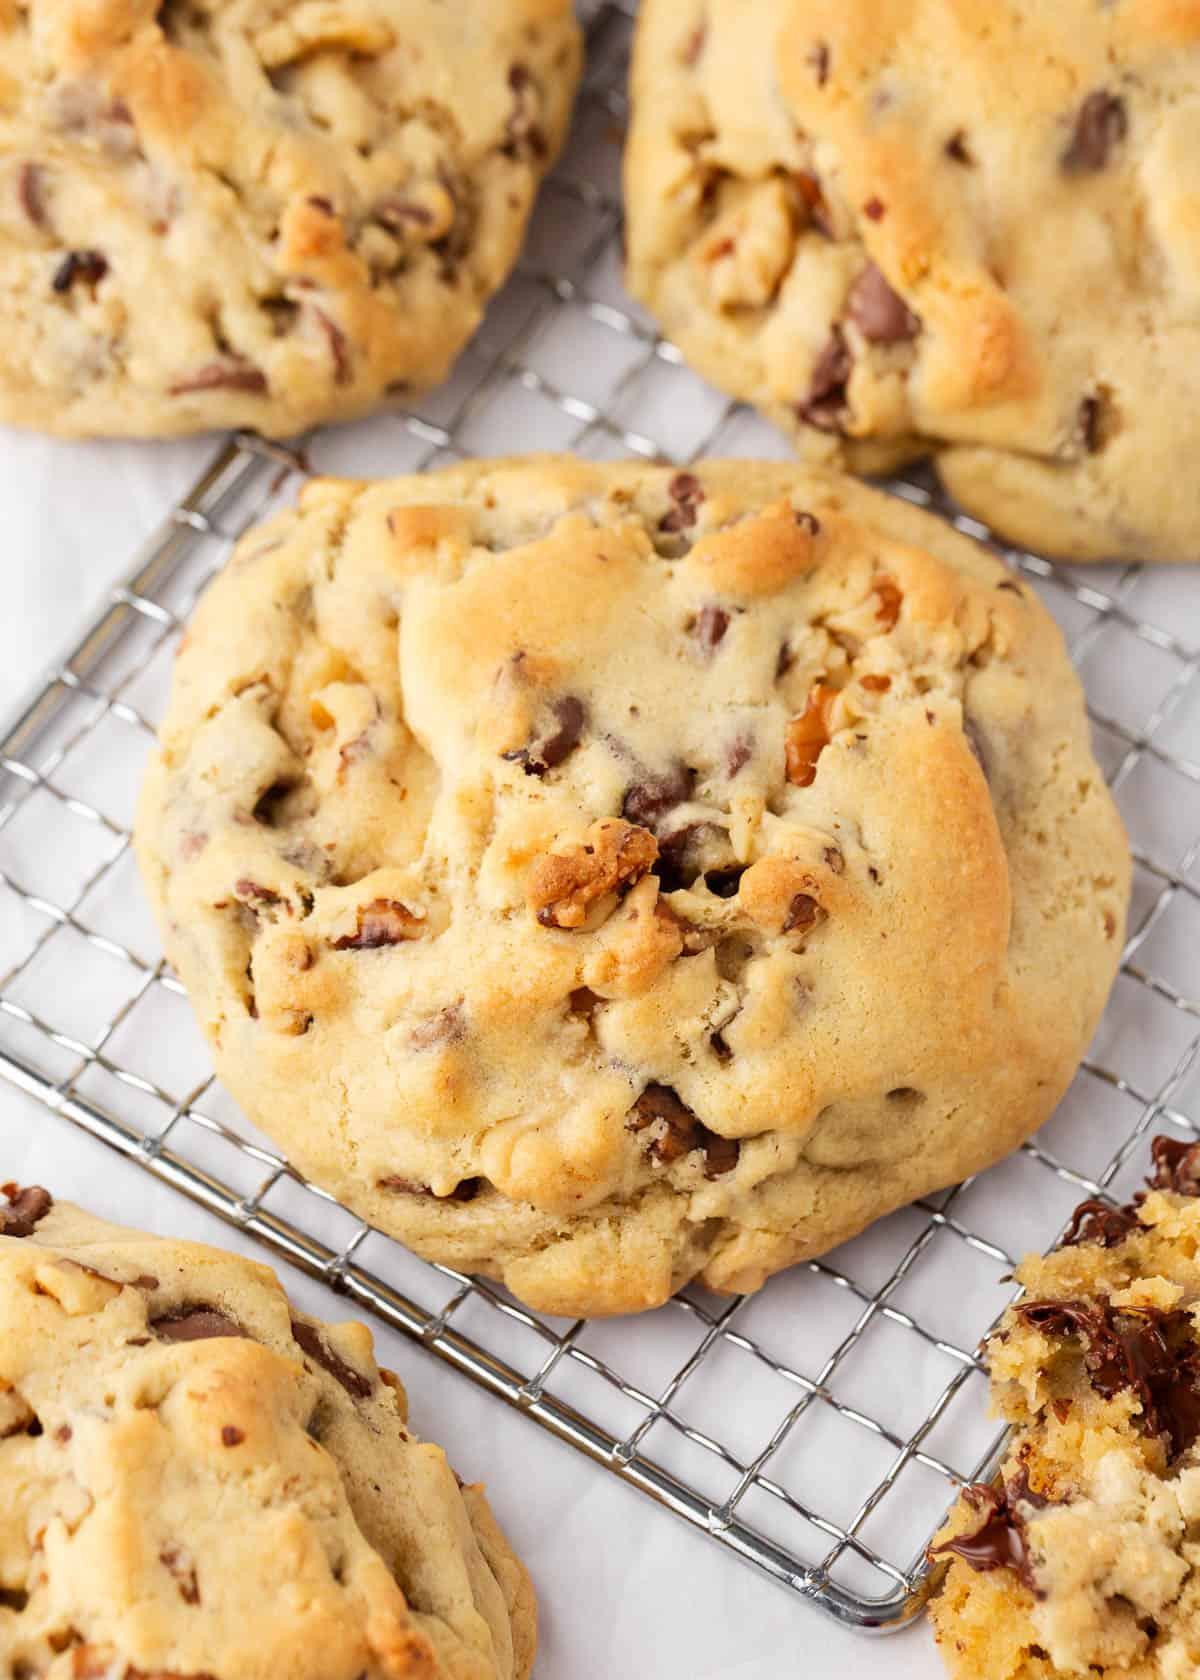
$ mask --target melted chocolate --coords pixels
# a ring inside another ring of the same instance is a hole
[[[951,1553],[961,1558],[974,1570],[984,1573],[1001,1567],[1013,1569],[1026,1587],[1036,1592],[1025,1523],[1015,1506],[1020,1496],[1015,1483],[1012,1490],[999,1490],[987,1484],[974,1484],[963,1489],[963,1499],[982,1516],[979,1526],[973,1531],[962,1534],[933,1548],[932,1553]]]
[[[291,1326],[292,1335],[303,1351],[326,1371],[353,1397],[364,1399],[370,1396],[373,1386],[364,1376],[341,1359],[322,1339],[314,1326],[293,1319]]]
[[[1193,1342],[1190,1314],[1182,1310],[1165,1313],[1153,1308],[1117,1309],[1103,1301],[1042,1301],[1022,1303],[1014,1310],[1026,1323],[1055,1338],[1078,1338],[1083,1344],[1085,1368],[1092,1386],[1106,1399],[1125,1389],[1132,1389],[1140,1400],[1143,1425],[1149,1433],[1165,1436],[1173,1463],[1200,1437],[1200,1351]]]

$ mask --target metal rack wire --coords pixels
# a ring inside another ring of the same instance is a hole
[[[769,429],[701,385],[620,291],[616,183],[630,8],[601,0],[587,8],[590,62],[573,141],[544,194],[524,261],[449,383],[413,410],[311,439],[304,457],[248,437],[232,439],[163,525],[81,639],[0,737],[0,1076],[363,1306],[775,1579],[860,1630],[897,1627],[916,1613],[926,1575],[925,1548],[959,1482],[981,1472],[997,1447],[974,1349],[1013,1290],[1007,1276],[1018,1252],[1048,1244],[1082,1195],[1123,1194],[1136,1179],[1151,1129],[1192,1135],[1200,1101],[1200,617],[1184,573],[1058,568],[1030,554],[1013,555],[1063,625],[1090,690],[1098,751],[1132,830],[1137,868],[1131,931],[1113,1001],[1089,1058],[1060,1110],[1027,1147],[993,1171],[891,1217],[836,1253],[776,1279],[757,1297],[722,1301],[695,1288],[639,1321],[572,1324],[532,1315],[492,1285],[419,1262],[302,1180],[213,1083],[178,983],[163,964],[134,880],[128,833],[137,778],[165,692],[171,654],[193,602],[240,532],[308,471],[413,471],[468,453],[552,446],[596,457],[782,453]],[[899,494],[952,512],[919,476],[894,486]]]

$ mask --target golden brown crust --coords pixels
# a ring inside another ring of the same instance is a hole
[[[707,378],[758,406],[793,435],[810,458],[874,471],[932,451],[952,493],[1010,538],[1074,558],[1196,559],[1200,552],[1200,495],[1189,467],[1200,387],[1200,191],[1193,162],[1200,135],[1200,7],[1192,0],[1130,0],[1119,6],[1010,0],[995,6],[957,0],[787,0],[649,0],[640,11],[626,177],[630,287]]]
[[[229,1084],[248,1111],[314,1179],[428,1256],[497,1274],[534,1305],[567,1313],[639,1310],[697,1273],[718,1289],[756,1288],[772,1270],[831,1246],[892,1206],[998,1158],[1044,1119],[1071,1076],[1116,968],[1128,883],[1126,842],[1089,748],[1079,689],[1054,626],[1031,592],[982,550],[909,506],[823,472],[753,463],[703,463],[690,472],[543,459],[485,464],[369,486],[312,485],[298,509],[248,537],[195,616],[140,809],[138,855],[166,940]],[[790,736],[816,687],[837,693],[799,774],[789,773]],[[344,943],[379,900],[404,907],[393,938]],[[643,1127],[636,1106],[653,1088],[656,1115]]]

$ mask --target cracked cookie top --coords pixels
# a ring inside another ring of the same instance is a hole
[[[563,1310],[613,1311],[652,1304],[699,1270],[715,1287],[752,1288],[780,1264],[827,1247],[893,1205],[999,1156],[1042,1120],[1066,1083],[1096,1019],[1120,951],[1129,865],[1119,822],[1089,749],[1081,698],[1057,631],[1029,588],[981,549],[910,506],[822,472],[750,463],[702,463],[690,471],[533,458],[369,485],[315,481],[291,512],[246,537],[191,623],[138,816],[139,861],[168,946],[233,1093],[304,1169],[369,1218],[436,1258],[499,1273],[526,1299]]]
[[[965,1489],[932,1553],[950,1561],[945,1582],[931,1612],[950,1671],[966,1680],[1044,1680],[1087,1675],[1113,1680],[1185,1680],[1200,1668],[1200,1353],[1200,1144],[1164,1135],[1153,1140],[1149,1186],[1122,1208],[1096,1199],[1081,1204],[1060,1250],[1026,1259],[1016,1274],[1025,1292],[987,1344],[994,1405],[1015,1428],[997,1483]]]
[[[0,374],[0,417],[60,433],[156,436],[238,424],[277,436],[357,413],[442,379],[515,259],[535,190],[564,136],[579,66],[579,36],[567,0],[498,0],[449,6],[424,0],[37,0],[5,9],[0,36],[0,316],[7,333]]]
[[[630,287],[706,377],[767,412],[815,458],[873,472],[932,451],[950,491],[1011,539],[1071,558],[1200,558],[1200,495],[1191,466],[1200,377],[1200,9],[1192,0],[1055,1],[851,0],[833,7],[818,0],[649,0],[640,8],[626,171]]]
[[[247,1259],[201,1245],[114,1227],[37,1189],[8,1184],[0,1201],[0,1470],[6,1495],[0,1517],[0,1671],[16,1680],[387,1680],[525,1680],[532,1662],[536,1614],[527,1576],[495,1525],[480,1486],[462,1486],[439,1448],[420,1441],[407,1426],[404,1388],[373,1357],[371,1336],[363,1324],[321,1324],[291,1306],[273,1272]]]

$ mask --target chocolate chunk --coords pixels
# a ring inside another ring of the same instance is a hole
[[[319,325],[328,342],[334,367],[334,382],[338,385],[344,385],[352,380],[352,368],[347,339],[343,329],[322,309],[314,305],[313,311]]]
[[[714,604],[707,604],[692,622],[691,629],[704,653],[709,657],[715,652],[726,634],[730,620],[730,615],[726,610]]]
[[[180,1308],[150,1320],[150,1328],[160,1339],[173,1342],[185,1342],[226,1337],[246,1337],[248,1333],[235,1321],[219,1309],[205,1305]]]
[[[805,931],[814,926],[822,914],[820,905],[811,895],[802,892],[795,895],[791,901],[781,930],[784,934],[796,931]]]
[[[872,196],[863,205],[864,214],[871,220],[875,222],[881,221],[886,213],[886,205],[876,196]]]
[[[674,505],[659,522],[660,531],[671,533],[680,532],[695,525],[699,506],[705,499],[703,488],[695,475],[688,472],[678,472],[668,484],[668,494]]]
[[[1107,165],[1112,149],[1125,139],[1129,127],[1125,101],[1106,90],[1096,90],[1085,99],[1078,113],[1071,141],[1061,160],[1063,169],[1069,173],[1087,173],[1099,171]]]
[[[1140,1227],[1136,1212],[1130,1207],[1119,1207],[1091,1197],[1079,1204],[1074,1210],[1067,1230],[1062,1239],[1062,1246],[1072,1246],[1082,1243],[1095,1243],[1106,1248],[1114,1247]]]
[[[398,901],[379,898],[358,909],[356,931],[332,941],[333,950],[372,950],[405,942],[419,934],[423,922]]]
[[[800,418],[818,429],[834,432],[839,431],[847,416],[847,388],[853,365],[852,358],[840,326],[835,325],[829,339],[815,363],[807,396],[796,408]]]
[[[502,754],[507,761],[520,763],[527,774],[540,777],[563,762],[579,743],[587,721],[587,709],[577,696],[567,695],[553,701],[550,708],[555,720],[555,725],[550,732],[526,747]]]
[[[432,1189],[426,1184],[400,1176],[392,1175],[377,1180],[376,1188],[440,1200],[464,1203],[474,1200],[486,1187],[487,1181],[481,1177],[462,1180],[446,1197],[436,1197]]]
[[[664,817],[678,806],[691,800],[696,773],[679,763],[667,771],[647,776],[627,789],[622,802],[622,816],[628,821],[653,830]]]
[[[175,381],[169,388],[169,394],[178,395],[220,389],[256,394],[267,392],[267,381],[265,375],[250,363],[242,359],[231,358],[211,362]]]
[[[961,1558],[975,1571],[985,1572],[1000,1568],[1009,1568],[1015,1571],[1025,1586],[1036,1592],[1025,1524],[1006,1493],[985,1484],[974,1484],[963,1489],[963,1497],[967,1504],[980,1513],[981,1521],[978,1528],[932,1548],[933,1553],[951,1553]]]
[[[245,1432],[234,1425],[224,1425],[221,1431],[222,1444],[227,1447],[234,1447],[243,1443],[245,1439]]]
[[[741,878],[745,871],[745,864],[707,871],[705,875],[705,884],[710,892],[721,899],[729,899],[736,896]]]
[[[694,855],[695,843],[698,837],[706,835],[710,836],[717,832],[712,823],[690,822],[663,836],[659,843],[659,855],[652,871],[660,881],[661,890],[664,894],[687,889],[693,884],[697,871]]]
[[[1191,1197],[1200,1196],[1200,1142],[1190,1144],[1164,1136],[1158,1136],[1151,1143],[1151,1153],[1154,1170],[1147,1182],[1151,1188],[1173,1191],[1178,1194]]]
[[[321,1338],[314,1326],[292,1319],[291,1329],[294,1339],[304,1352],[331,1375],[352,1397],[367,1398],[372,1392],[372,1385],[370,1381],[340,1358]]]
[[[43,187],[44,171],[37,163],[25,162],[18,172],[17,189],[18,200],[23,211],[30,222],[41,229],[47,226],[47,219]]]
[[[1083,1344],[1084,1363],[1091,1385],[1106,1399],[1125,1389],[1132,1389],[1140,1400],[1142,1422],[1148,1433],[1166,1436],[1171,1463],[1180,1457],[1200,1435],[1200,1352],[1193,1338],[1190,1315],[1185,1309],[1165,1313],[1152,1308],[1118,1309],[1106,1301],[1043,1301],[1020,1303],[1015,1310],[1019,1317],[1048,1336],[1077,1339]]]
[[[54,1204],[49,1192],[39,1186],[20,1187],[10,1182],[0,1187],[8,1201],[8,1207],[0,1207],[0,1235],[12,1238],[27,1238],[32,1234],[36,1226],[49,1212]]]
[[[606,1000],[586,986],[575,988],[569,995],[568,1002],[570,1013],[590,1019],[597,1008]]]
[[[664,1164],[670,1164],[699,1148],[705,1156],[704,1175],[710,1178],[724,1175],[736,1165],[740,1148],[737,1140],[727,1139],[709,1130],[681,1100],[672,1088],[652,1082],[643,1090],[626,1119],[627,1129],[636,1133],[659,1121],[665,1124],[649,1146],[650,1155]]]
[[[94,250],[70,251],[62,260],[55,272],[51,282],[53,291],[58,294],[64,294],[70,291],[77,281],[82,281],[93,289],[107,274],[109,266],[106,257]]]
[[[869,342],[887,345],[913,339],[921,330],[920,320],[894,290],[876,264],[870,263],[861,272],[851,287],[847,301],[847,314]]]

